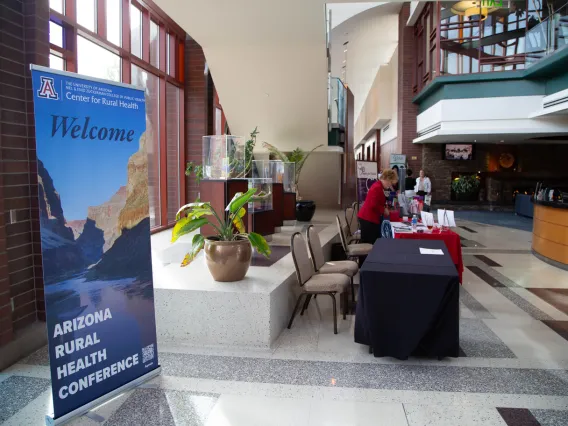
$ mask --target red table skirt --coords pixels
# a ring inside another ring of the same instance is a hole
[[[395,238],[404,239],[413,239],[436,240],[443,240],[456,267],[459,275],[460,284],[462,281],[462,276],[464,268],[461,247],[461,242],[458,234],[450,230],[448,231],[434,231],[431,233],[395,233]]]

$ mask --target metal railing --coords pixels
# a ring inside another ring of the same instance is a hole
[[[568,3],[555,12],[527,31],[526,40],[526,67],[530,66],[555,52],[564,48],[568,45]]]

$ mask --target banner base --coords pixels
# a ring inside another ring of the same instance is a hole
[[[74,418],[82,415],[97,407],[107,401],[130,389],[138,387],[143,383],[157,376],[161,373],[161,366],[158,366],[157,368],[106,394],[56,419],[50,416],[46,416],[46,426],[52,426],[65,424]]]

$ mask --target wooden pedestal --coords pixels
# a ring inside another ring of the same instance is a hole
[[[236,193],[240,192],[245,193],[248,189],[248,181],[245,179],[233,179],[231,180],[202,180],[200,183],[200,198],[201,202],[210,202],[215,211],[222,217],[226,207]],[[201,234],[207,236],[215,235],[216,231],[210,226],[206,225],[201,228]],[[247,216],[246,214],[242,221],[247,225]],[[247,208],[247,204],[243,207]],[[215,220],[213,217],[211,220]]]
[[[287,221],[296,220],[296,193],[292,192],[283,192],[283,221]]]
[[[254,232],[259,234],[263,236],[271,235],[275,233],[274,220],[274,210],[262,210],[264,211],[249,212],[247,213],[248,219],[248,232]]]
[[[273,183],[273,190],[272,188],[273,193],[272,200],[274,216],[274,226],[279,227],[283,226],[283,219],[284,213],[283,215],[284,202],[283,198],[284,194],[283,189],[283,184],[279,183]]]

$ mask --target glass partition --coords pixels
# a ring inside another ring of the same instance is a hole
[[[564,48],[568,45],[568,2],[555,10],[547,8],[538,9],[540,3],[536,2],[535,9],[531,11],[528,23],[529,30],[527,31],[526,42],[526,65],[527,67],[555,52]]]
[[[269,178],[271,177],[269,173],[269,162],[264,160],[252,160],[251,165],[251,174],[252,178]]]
[[[329,104],[328,106],[330,114],[330,122],[331,126],[337,125],[341,127],[345,127],[346,117],[346,89],[341,80],[336,77],[330,77],[329,88],[330,93],[329,96]]]
[[[216,135],[212,136],[203,136],[203,171],[204,175],[203,179],[218,179],[222,180],[244,178],[245,171],[244,150],[245,137],[227,135]]]
[[[248,206],[249,212],[253,213],[263,211],[272,210],[272,179],[268,178],[252,178],[248,179],[249,185],[249,189],[253,188],[257,189],[256,193],[250,200]]]
[[[269,161],[269,173],[268,177],[272,178],[273,183],[283,183],[283,192],[296,192],[295,187],[295,163],[291,162],[273,161]]]

